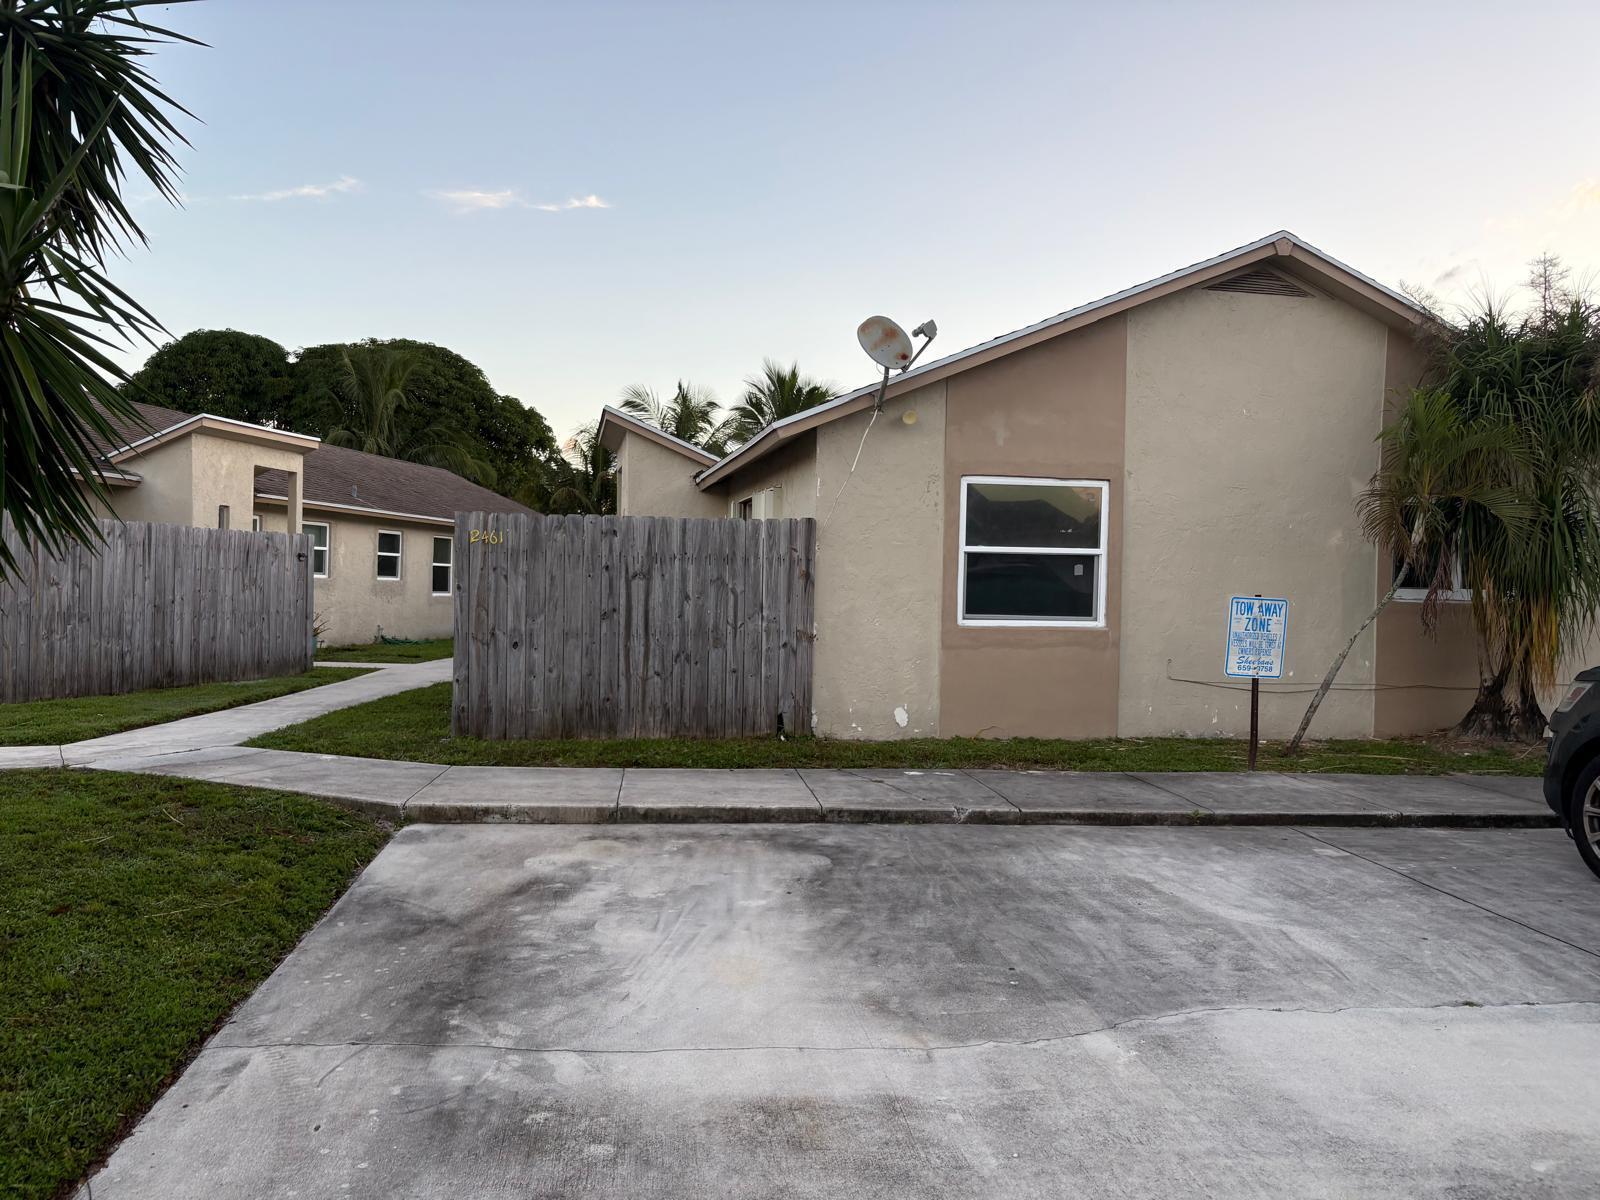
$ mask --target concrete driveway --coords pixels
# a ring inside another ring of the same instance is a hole
[[[418,826],[405,828],[326,919],[224,1028],[93,1182],[94,1199],[204,1197],[1263,1197],[1590,1197],[1600,1174],[1600,890],[1559,831],[1350,830],[918,826]]]

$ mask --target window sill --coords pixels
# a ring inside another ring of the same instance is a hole
[[[1105,621],[995,620],[958,618],[957,625],[963,628],[1003,628],[1057,630],[1103,630],[1107,627]]]
[[[1394,594],[1393,601],[1403,603],[1423,603],[1428,595],[1426,589],[1399,589]],[[1453,603],[1466,603],[1472,601],[1473,593],[1469,590],[1451,590],[1440,592],[1437,598],[1442,601]]]

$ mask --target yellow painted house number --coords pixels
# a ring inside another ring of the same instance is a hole
[[[469,533],[469,544],[479,544],[494,545],[503,544],[506,540],[505,532],[496,530],[472,529]]]

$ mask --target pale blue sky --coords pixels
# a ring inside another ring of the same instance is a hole
[[[1535,253],[1552,248],[1582,271],[1600,270],[1600,123],[1593,82],[1600,4],[1020,4],[1016,3],[548,4],[507,0],[214,0],[154,11],[211,46],[163,50],[153,64],[159,80],[204,123],[190,124],[182,211],[141,203],[152,246],[117,265],[113,275],[172,329],[240,327],[294,347],[369,336],[435,340],[480,363],[496,386],[539,408],[563,435],[635,381],[668,390],[678,376],[712,387],[726,403],[767,355],[849,387],[873,374],[853,337],[860,318],[881,311],[909,326],[935,316],[944,354],[1285,227],[1391,286],[1405,280],[1454,298],[1485,281],[1509,288]]]

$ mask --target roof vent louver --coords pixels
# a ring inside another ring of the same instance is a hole
[[[1281,274],[1264,267],[1256,267],[1206,286],[1206,290],[1299,298],[1308,298],[1311,293]]]

